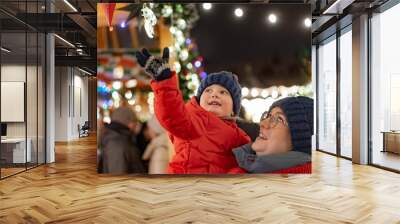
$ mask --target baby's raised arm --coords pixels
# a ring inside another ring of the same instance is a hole
[[[145,69],[146,73],[152,77],[151,86],[154,92],[155,99],[154,100],[154,109],[157,117],[163,127],[173,135],[183,139],[192,139],[200,136],[197,131],[195,126],[194,126],[191,114],[186,110],[182,95],[179,89],[177,80],[176,73],[170,69],[168,64],[169,56],[169,52],[168,48],[164,48],[162,58],[152,56],[146,48],[141,51],[136,53],[137,60],[141,66]]]

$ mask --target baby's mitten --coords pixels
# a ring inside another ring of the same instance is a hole
[[[167,47],[163,49],[163,53],[162,58],[153,56],[149,52],[146,48],[143,48],[141,52],[136,52],[136,57],[139,64],[145,69],[146,73],[150,75],[154,80],[159,81],[164,80],[170,77],[171,77],[171,71],[168,63],[169,59],[169,50]]]

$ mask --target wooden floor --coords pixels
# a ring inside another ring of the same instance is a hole
[[[36,164],[30,164],[28,163],[26,168],[24,164],[19,164],[18,167],[14,167],[0,168],[1,174],[1,178],[4,178],[24,171],[28,169],[32,169],[36,167],[38,165]]]
[[[157,176],[148,177],[130,176],[117,176],[97,175],[95,166],[96,156],[96,140],[92,137],[67,144],[56,144],[56,163],[39,167],[0,181],[0,223],[158,223],[374,223],[400,223],[400,175],[368,166],[352,165],[350,161],[341,159],[319,152],[313,153],[313,175],[258,175],[173,177]]]
[[[373,163],[379,165],[387,167],[398,170],[400,170],[400,154],[397,154],[389,152],[383,152],[376,150],[378,151],[374,151],[373,158]]]
[[[25,167],[21,168],[17,167],[19,168],[0,168],[1,170],[1,176],[2,178],[5,177],[15,174],[22,171],[25,171],[26,169]]]

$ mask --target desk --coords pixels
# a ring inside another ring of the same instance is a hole
[[[32,142],[30,138],[27,138],[26,142],[28,143],[26,149],[26,154],[25,151],[25,138],[8,138],[4,139],[1,139],[1,153],[2,159],[5,159],[6,163],[20,163],[31,162],[31,148]],[[26,160],[27,157],[27,162]]]
[[[398,154],[400,154],[400,131],[384,131],[380,133],[383,133],[383,151],[381,152],[390,152]]]

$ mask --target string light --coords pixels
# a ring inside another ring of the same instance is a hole
[[[110,108],[113,104],[113,100],[111,99],[109,99],[107,103],[109,104],[107,104]]]
[[[189,54],[187,50],[185,49],[183,49],[180,54],[179,56],[182,61],[184,61],[188,59]]]
[[[123,21],[120,25],[121,28],[125,28],[126,27],[126,23],[124,22]]]
[[[142,108],[140,105],[136,105],[135,107],[135,111],[138,112],[139,112],[143,109]]]
[[[259,93],[259,92],[256,88],[252,88],[251,91],[251,96],[253,97],[257,97]]]
[[[132,98],[133,95],[131,91],[127,91],[125,94],[125,98],[128,100]]]
[[[275,24],[277,22],[277,18],[275,14],[270,14],[268,17],[269,22],[273,24]]]
[[[112,96],[115,100],[119,100],[119,93],[115,91],[113,93],[112,91]]]
[[[249,89],[247,87],[243,87],[241,91],[242,91],[242,96],[248,96],[249,92]]]
[[[136,79],[132,79],[128,81],[127,81],[125,85],[127,89],[128,88],[133,88],[137,86],[137,80]]]
[[[210,10],[212,8],[212,4],[210,3],[203,3],[202,5],[203,9],[208,10]]]
[[[186,27],[186,23],[184,19],[180,19],[177,21],[177,25],[179,29],[185,29]]]
[[[184,39],[183,35],[180,35],[179,37],[178,35],[176,39],[177,41],[181,46],[185,41],[185,37]]]
[[[172,16],[173,10],[171,7],[172,6],[167,5],[164,5],[164,6],[162,10],[162,15],[165,17],[169,17],[171,14]]]
[[[175,63],[174,61],[174,65],[176,73],[179,73],[181,71],[181,67],[180,63],[176,61]]]
[[[122,79],[124,75],[124,70],[122,66],[118,66],[114,68],[114,77],[117,79]]]
[[[240,8],[236,8],[234,12],[235,16],[238,17],[242,17],[243,15],[243,10]]]
[[[201,62],[200,61],[196,61],[195,63],[195,67],[199,68],[201,66]]]
[[[287,97],[288,95],[288,91],[285,89],[284,88],[281,92],[281,96],[283,97]]]
[[[129,100],[128,99],[128,103],[129,105],[133,105],[137,102],[133,99]]]
[[[203,71],[203,72],[200,73],[200,77],[203,79],[205,79],[207,77],[207,73]]]
[[[171,54],[172,53],[174,52],[174,46],[170,46],[168,47]]]
[[[272,95],[272,98],[276,99],[277,98],[279,93],[278,92],[275,88],[272,92],[271,97]]]
[[[112,86],[115,90],[119,90],[121,87],[121,82],[119,81],[114,81],[112,85]]]
[[[261,91],[261,95],[263,98],[267,98],[269,94],[268,92],[269,91],[265,89]]]
[[[171,26],[169,30],[172,34],[176,34],[174,33],[178,30],[173,26]]]
[[[108,124],[111,123],[111,118],[108,116],[104,116],[103,121],[103,122]]]
[[[249,89],[246,87],[242,87],[242,105],[245,109],[245,118],[253,121],[258,123],[263,111],[267,110],[275,101],[289,96],[300,96],[298,95],[311,96],[312,94],[312,85],[308,84],[307,86],[293,86],[289,87],[281,86],[272,86],[268,88],[264,89],[253,88]],[[250,97],[247,96],[250,95]]]

